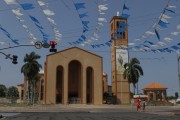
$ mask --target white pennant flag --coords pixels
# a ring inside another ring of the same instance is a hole
[[[155,35],[155,33],[150,31],[146,31],[145,33],[149,36],[151,36]]]
[[[38,4],[41,6],[47,5],[49,4],[43,1],[38,1]]]
[[[85,44],[80,44],[81,46],[85,46]]]
[[[165,37],[164,40],[168,42],[171,42],[173,39],[169,37]]]
[[[162,18],[168,19],[172,18],[169,16],[164,14],[160,14],[162,15]]]
[[[103,4],[105,5],[99,5],[98,8],[100,12],[103,11],[108,10],[108,7],[105,6],[108,4]]]
[[[101,22],[107,22],[106,18],[98,18],[98,21]]]
[[[103,26],[103,23],[98,22],[98,26],[99,25]]]
[[[161,18],[161,22],[162,21],[168,24],[169,22],[168,23],[167,19],[163,18]]]
[[[135,45],[135,43],[128,43],[129,46],[131,46]]]
[[[0,45],[4,45],[6,43],[4,42],[0,42]]]
[[[175,27],[177,28],[175,29],[180,30],[180,24]]]
[[[3,0],[7,3],[5,4],[17,4],[16,0]]]
[[[27,25],[22,25],[23,28],[27,29],[28,28]]]
[[[48,21],[54,25],[56,25],[55,21],[51,18],[48,17],[48,19],[47,17]]]
[[[52,16],[56,14],[52,11],[48,9],[45,10],[43,10],[44,14],[48,16]]]
[[[177,8],[175,7],[177,6],[169,5],[166,7],[170,9],[171,8]]]
[[[94,32],[93,35],[97,38],[99,38],[99,35],[98,34]]]
[[[100,12],[101,15],[104,15],[106,13]]]
[[[171,32],[171,35],[177,36],[180,32]]]
[[[158,44],[161,46],[167,45],[163,42],[159,41]]]
[[[16,9],[12,9],[12,12],[17,16],[22,16],[24,14],[20,13],[20,9],[18,8]]]
[[[157,48],[159,46],[157,45],[151,45],[152,47]]]
[[[20,22],[24,22],[24,20],[17,16],[16,17]]]

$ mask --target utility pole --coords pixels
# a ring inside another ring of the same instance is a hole
[[[180,55],[178,54],[177,54],[178,66],[178,72],[179,84],[179,96],[180,94],[180,67],[179,67]]]

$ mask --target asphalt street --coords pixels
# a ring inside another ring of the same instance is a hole
[[[6,120],[180,120],[180,116],[172,115],[168,115],[164,114],[160,115],[146,113],[140,112],[98,112],[94,113],[82,112],[74,112],[70,113],[56,112],[51,112],[47,113],[24,113],[13,116],[10,116],[3,119]]]

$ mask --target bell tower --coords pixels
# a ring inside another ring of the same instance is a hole
[[[116,95],[116,103],[119,104],[129,104],[130,102],[130,86],[127,80],[123,78],[124,64],[128,62],[128,51],[122,48],[124,48],[128,46],[128,32],[127,19],[125,18],[120,18],[122,17],[118,15],[120,13],[116,13],[118,14],[112,18],[110,22],[110,35],[112,40],[111,51],[111,67],[112,85],[112,92],[115,97]]]

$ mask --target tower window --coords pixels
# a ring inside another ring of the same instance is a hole
[[[117,32],[118,35],[119,33],[122,37],[120,38],[125,39],[126,37],[125,31],[123,32]],[[118,21],[116,22],[117,28],[118,31],[118,28],[122,28],[122,27],[119,23],[123,21]]]

